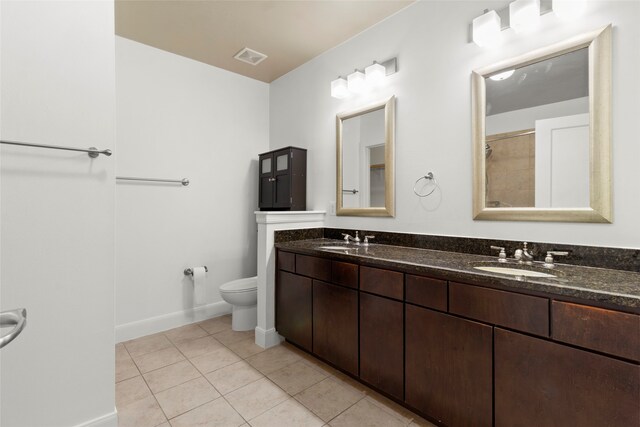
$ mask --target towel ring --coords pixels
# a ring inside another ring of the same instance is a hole
[[[435,191],[438,186],[437,180],[435,178],[432,172],[428,172],[427,175],[421,177],[416,180],[414,185],[413,190],[416,195],[420,197],[426,197],[430,195]],[[423,179],[428,180],[433,182],[434,186],[434,187],[429,193],[425,194],[420,194],[416,189],[417,184]]]

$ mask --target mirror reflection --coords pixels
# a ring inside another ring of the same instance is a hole
[[[486,92],[485,143],[485,207],[490,208],[519,207],[552,208],[581,208],[590,206],[589,72],[588,47],[521,67],[495,73],[485,77]]]
[[[336,210],[337,215],[370,216],[394,216],[394,110],[395,96],[388,99],[356,110],[341,113],[336,116],[337,177]]]
[[[384,107],[359,116],[343,120],[342,139],[342,207],[350,208],[385,207],[385,158],[384,154],[385,144],[385,122]]]

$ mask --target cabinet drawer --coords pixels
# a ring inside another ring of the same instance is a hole
[[[442,311],[447,311],[447,282],[443,280],[434,279],[426,277],[410,275],[406,275],[406,292],[405,299],[407,302]]]
[[[564,302],[552,301],[552,338],[559,341],[637,361],[640,361],[640,316],[609,310]]]
[[[403,273],[381,269],[362,266],[360,269],[360,290],[379,295],[397,299],[403,299]]]
[[[331,262],[332,276],[332,283],[353,288],[358,288],[358,265],[344,262],[333,261]]]
[[[296,273],[299,274],[326,281],[331,281],[331,261],[324,258],[302,255],[296,255]]]
[[[541,336],[549,336],[549,304],[547,299],[543,298],[463,284],[450,282],[449,287],[449,312],[492,324],[506,327]]]
[[[295,254],[288,252],[278,251],[277,263],[277,267],[279,270],[283,270],[291,272],[295,272]]]

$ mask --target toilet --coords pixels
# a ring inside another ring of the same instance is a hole
[[[257,276],[253,277],[240,279],[225,283],[219,288],[222,299],[232,305],[232,329],[235,331],[246,331],[255,329],[257,325]]]

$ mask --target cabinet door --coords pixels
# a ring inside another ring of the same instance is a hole
[[[403,303],[361,292],[360,297],[360,379],[401,400],[403,399],[403,383],[404,367],[403,360],[404,356],[403,351],[404,338],[403,333],[404,328],[403,319]]]
[[[358,291],[314,280],[313,285],[313,352],[340,368],[358,376]]]
[[[470,426],[479,427],[492,425],[492,327],[415,306],[406,305],[405,401],[411,406],[449,426]]]
[[[274,185],[273,206],[276,208],[283,208],[290,207],[291,203],[290,162],[290,150],[285,150],[279,151],[273,154],[273,160],[274,170],[273,174],[274,178]]]
[[[496,328],[495,333],[495,426],[542,426],[553,427],[578,426],[582,427],[623,426],[640,426],[640,366],[559,344]]]
[[[308,278],[294,274],[279,270],[276,286],[275,304],[276,306],[276,328],[279,334],[283,336],[288,340],[310,351],[312,348],[312,281]]]
[[[274,171],[273,160],[273,154],[267,154],[259,157],[259,208],[269,208],[273,207],[274,187],[274,180],[273,175]]]

